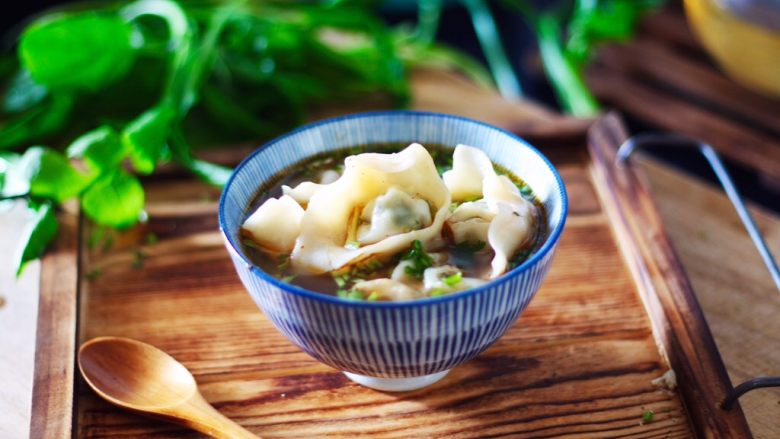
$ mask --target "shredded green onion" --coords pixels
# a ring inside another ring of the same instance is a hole
[[[454,274],[449,276],[442,279],[443,283],[447,285],[448,286],[454,286],[461,282],[462,278],[462,272],[458,272]]]

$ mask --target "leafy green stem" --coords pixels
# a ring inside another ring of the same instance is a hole
[[[561,30],[557,20],[549,15],[543,15],[539,17],[537,29],[539,41],[539,49],[545,71],[551,82],[560,103],[566,112],[578,117],[593,117],[599,113],[599,105],[587,87],[580,70],[575,67],[567,57],[561,42]]]
[[[510,99],[519,99],[522,95],[522,89],[513,69],[508,60],[502,45],[495,21],[485,0],[461,0],[469,13],[477,36],[499,90],[504,97]]]

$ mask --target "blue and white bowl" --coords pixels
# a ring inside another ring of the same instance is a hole
[[[288,339],[317,360],[345,372],[350,379],[366,386],[389,391],[413,390],[437,382],[452,368],[474,357],[487,348],[511,327],[537,291],[550,266],[567,214],[566,192],[559,174],[540,152],[513,134],[480,122],[444,114],[403,111],[358,114],[330,119],[305,126],[271,141],[251,154],[236,168],[224,189],[219,206],[219,224],[229,252],[241,280],[256,303],[273,323]],[[496,163],[510,170],[529,184],[546,208],[549,236],[541,248],[526,261],[508,273],[478,288],[440,297],[401,302],[371,302],[351,301],[310,291],[282,282],[253,265],[239,244],[239,228],[249,213],[248,207],[261,186],[271,178],[314,154],[352,146],[388,142],[439,144],[452,147],[460,143],[479,147]]]

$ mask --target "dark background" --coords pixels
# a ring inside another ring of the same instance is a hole
[[[536,62],[536,51],[535,38],[519,16],[493,2],[494,16],[498,25],[507,55],[517,74],[525,96],[553,108],[558,108],[554,95]],[[443,11],[436,40],[459,48],[484,61],[478,42],[474,33],[470,18],[463,7],[451,6]],[[765,186],[758,175],[749,168],[727,161],[727,166],[739,189],[746,198],[776,212],[780,212],[780,194],[777,189]],[[0,18],[0,30],[5,36],[2,41],[3,50],[12,50],[14,41],[11,36],[36,14],[52,7],[71,2],[59,0],[29,0],[22,2],[15,2],[13,8],[6,8]],[[713,174],[704,160],[694,151],[675,150],[653,151],[653,155],[673,166],[695,175],[712,183],[717,184]],[[416,12],[384,8],[381,13],[389,23],[395,23],[415,20]],[[640,121],[627,117],[627,122],[632,133],[651,131],[658,131],[654,127],[648,126]],[[548,4],[552,2],[539,0],[537,4]]]

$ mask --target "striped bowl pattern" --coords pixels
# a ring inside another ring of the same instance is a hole
[[[550,266],[566,218],[567,204],[565,189],[558,173],[538,151],[513,134],[476,121],[443,114],[403,111],[358,114],[331,119],[305,126],[268,143],[254,152],[237,167],[224,189],[219,205],[219,223],[228,250],[241,280],[253,299],[278,329],[291,341],[317,360],[340,370],[373,377],[398,378],[418,377],[445,371],[474,357],[493,343],[513,324],[537,291]],[[248,214],[247,208],[260,186],[270,178],[313,154],[356,145],[385,142],[426,143],[453,146],[462,143],[482,148],[493,161],[520,176],[529,184],[546,207],[550,234],[542,248],[521,265],[503,276],[479,288],[440,297],[402,302],[357,302],[312,292],[277,280],[253,265],[243,253],[239,244],[238,229]]]

